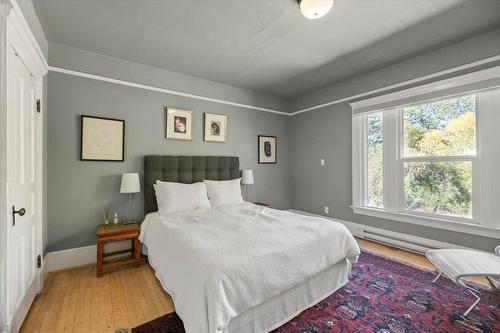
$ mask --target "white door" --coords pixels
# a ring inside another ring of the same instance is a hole
[[[7,195],[9,207],[8,224],[7,260],[8,278],[8,319],[12,320],[12,332],[17,332],[21,325],[37,292],[36,233],[36,217],[37,211],[36,202],[36,150],[35,139],[37,110],[36,105],[36,82],[21,60],[11,49],[7,58],[7,126]],[[18,211],[22,209],[25,211],[14,214],[13,210]]]

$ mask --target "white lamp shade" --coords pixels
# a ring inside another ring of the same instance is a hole
[[[137,193],[141,191],[139,177],[138,173],[124,173],[122,176],[121,186],[120,191],[120,193]]]
[[[335,0],[299,0],[299,4],[300,10],[303,15],[304,16],[309,19],[317,19],[322,17],[328,13],[331,9]]]
[[[242,172],[241,184],[248,185],[254,184],[253,171],[248,169],[243,169]]]

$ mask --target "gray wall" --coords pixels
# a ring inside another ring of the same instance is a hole
[[[290,156],[292,168],[292,206],[297,209],[324,215],[323,206],[330,206],[330,216],[367,225],[428,238],[491,251],[498,243],[497,239],[483,237],[431,228],[389,220],[379,219],[353,213],[351,207],[352,199],[351,124],[351,109],[347,102],[338,104],[293,116],[290,121]],[[494,56],[500,55],[500,31],[495,31],[412,59],[307,95],[292,101],[293,110],[350,96],[418,77]],[[326,167],[320,167],[320,158],[326,158]]]
[[[240,167],[253,169],[256,183],[249,188],[249,201],[267,201],[280,208],[289,208],[291,204],[290,170],[288,160],[288,116],[224,105],[118,85],[54,72],[48,74],[48,159],[47,163],[48,205],[48,251],[53,251],[95,244],[95,227],[103,221],[104,206],[110,203],[121,218],[127,210],[128,196],[119,192],[121,174],[125,172],[142,172],[143,156],[147,154],[226,155],[240,156]],[[125,163],[79,161],[80,141],[79,117],[83,114],[124,119],[126,123]],[[193,142],[165,140],[165,106],[175,106],[193,110]],[[226,114],[228,118],[228,138],[225,144],[203,142],[202,129],[203,112]],[[277,135],[278,139],[278,163],[274,165],[257,165],[257,138],[259,134]],[[133,218],[143,217],[143,194],[136,194],[133,201]]]
[[[240,155],[241,167],[254,169],[256,182],[250,189],[250,200],[268,201],[278,208],[294,208],[323,215],[324,205],[330,206],[330,216],[377,227],[467,246],[491,250],[497,240],[353,214],[351,208],[351,122],[350,109],[347,102],[290,117],[159,93],[51,72],[48,77],[47,156],[47,250],[51,251],[95,244],[95,226],[102,221],[103,207],[110,202],[121,217],[126,210],[127,196],[119,194],[120,173],[125,172],[142,171],[142,156],[146,154],[197,154]],[[353,95],[491,57],[500,55],[500,31],[497,30],[405,61],[292,100],[288,107],[288,101],[263,94],[161,70],[59,45],[50,45],[49,65],[140,83],[270,108],[290,111]],[[79,162],[79,117],[82,113],[126,119],[126,163]],[[168,105],[188,108],[194,111],[194,134],[192,143],[164,139],[164,107]],[[202,141],[202,112],[220,113],[229,115],[229,138],[226,144],[206,143]],[[255,142],[258,134],[276,135],[279,139],[278,166],[256,165],[257,146]],[[134,217],[142,217],[142,194],[134,197]],[[320,158],[326,158],[326,167],[320,167]]]

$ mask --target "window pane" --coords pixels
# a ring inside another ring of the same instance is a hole
[[[375,207],[383,207],[383,149],[382,116],[379,112],[378,114],[369,115],[367,121],[367,150],[368,158],[367,162],[368,166],[367,175],[367,187],[368,205]]]
[[[404,130],[404,157],[427,156],[473,155],[475,155],[476,150],[476,106],[475,95],[463,96],[436,102],[403,108]]]
[[[447,215],[472,218],[472,166],[470,161],[459,162],[410,162],[404,163],[404,170],[405,174],[404,183],[404,192],[406,209],[416,211],[435,214]]]

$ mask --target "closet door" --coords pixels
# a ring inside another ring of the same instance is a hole
[[[7,288],[8,302],[8,319],[12,319],[12,329],[14,333],[18,331],[33,301],[37,291],[36,226],[36,221],[38,210],[36,196],[36,119],[37,115],[36,82],[18,55],[10,48],[7,60],[7,199],[9,213],[8,220],[7,264],[8,272]]]

